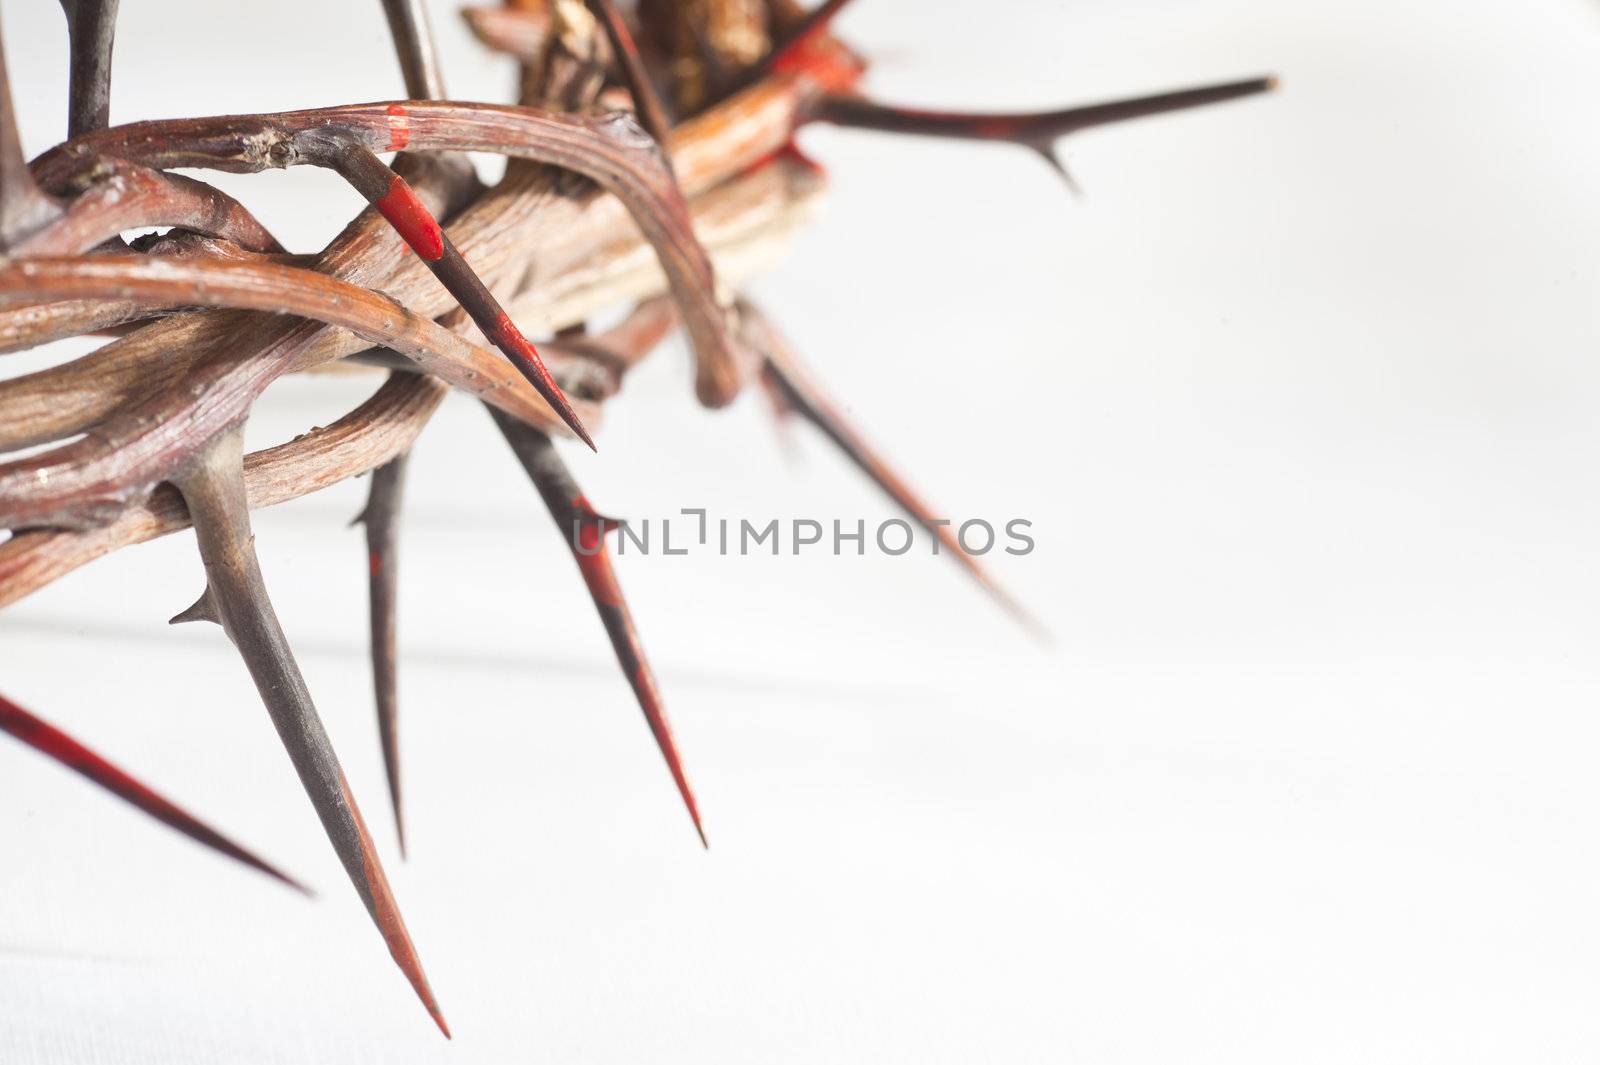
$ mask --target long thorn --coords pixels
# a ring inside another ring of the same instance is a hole
[[[752,343],[767,354],[762,373],[787,406],[822,432],[840,451],[917,523],[931,531],[948,553],[1002,608],[1039,640],[1048,640],[1048,634],[1041,624],[986,572],[985,568],[961,546],[958,536],[911,489],[900,475],[864,440],[816,383],[805,373],[791,347],[763,313],[746,302],[741,302],[739,310]]]
[[[855,95],[835,93],[818,98],[810,113],[811,118],[842,126],[933,137],[1010,142],[1034,149],[1064,173],[1051,148],[1063,136],[1088,128],[1232,100],[1274,90],[1277,78],[1264,77],[1053,111],[1022,113],[973,113],[918,109],[881,104]]]
[[[616,523],[600,516],[591,506],[545,434],[492,408],[487,408],[535,486],[573,555],[611,642],[619,664],[635,694],[703,845],[709,847],[695,797],[664,710],[663,702],[611,562],[605,535]]]
[[[4,52],[3,34],[0,34],[0,253],[4,253],[24,238],[54,219],[61,213],[61,207],[40,189],[32,176],[22,151],[10,91]]]
[[[571,404],[542,361],[536,348],[522,333],[403,178],[381,162],[373,152],[358,144],[347,143],[330,149],[325,159],[383,214],[496,347],[502,351],[580,439],[594,451],[593,441]]]
[[[380,740],[401,855],[406,856],[406,838],[403,813],[398,731],[397,662],[397,568],[398,524],[409,452],[404,452],[386,464],[373,470],[367,505],[357,520],[364,524],[368,549],[370,648]]]
[[[138,809],[195,841],[310,896],[310,889],[212,828],[68,735],[25,710],[5,697],[0,695],[0,731],[10,735],[79,774]]]
[[[68,138],[107,127],[109,123],[109,100],[113,46],[119,0],[62,0],[69,30],[70,70]]]
[[[670,143],[671,123],[646,69],[635,42],[622,15],[613,0],[587,0],[588,6],[603,25],[634,102],[634,108],[644,128],[664,148],[663,155],[670,167],[670,156],[665,155],[665,149]]]
[[[407,95],[413,99],[443,99],[446,95],[431,29],[422,0],[383,0],[383,5],[401,67]]]
[[[242,431],[237,425],[216,438],[175,481],[189,509],[207,576],[209,593],[226,632],[241,654],[305,789],[347,873],[384,938],[393,957],[443,1034],[451,1034],[432,992],[367,829],[269,599],[254,550],[243,478]]]

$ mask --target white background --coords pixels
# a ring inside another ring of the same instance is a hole
[[[365,663],[361,483],[256,515],[259,548],[275,600],[383,853],[456,1040],[441,1041],[394,968],[326,844],[240,664],[216,629],[165,627],[202,583],[188,534],[106,559],[0,615],[1,687],[322,890],[313,904],[199,849],[12,742],[0,743],[0,1062],[1579,1062],[1600,1054],[1600,632],[1599,365],[1600,5],[1588,1],[1150,0],[969,4],[871,0],[841,19],[841,31],[879,60],[871,86],[884,97],[934,106],[1055,106],[1276,71],[1279,95],[1081,135],[1067,149],[1088,198],[1075,203],[1027,152],[815,129],[803,141],[835,179],[828,213],[756,292],[887,454],[951,517],[1031,518],[1039,549],[991,566],[1052,628],[1055,646],[1035,647],[942,558],[626,558],[621,569],[705,810],[712,851],[702,854],[550,520],[478,407],[452,398],[417,448],[404,534],[401,679],[412,858],[394,856]],[[644,367],[610,411],[599,456],[571,460],[600,508],[639,519],[704,505],[716,516],[882,520],[893,511],[815,436],[799,429],[790,462],[756,394],[721,415],[697,410],[678,344]],[[124,4],[112,119],[287,108],[400,95],[377,4],[279,0],[268,5]],[[27,149],[43,150],[64,128],[65,36],[53,2],[6,2],[6,45]],[[318,248],[360,204],[333,175],[309,171],[220,179],[295,248]],[[276,385],[251,424],[256,447],[331,420],[372,387],[368,381],[306,379]],[[436,8],[449,86],[461,98],[504,99],[511,74]]]

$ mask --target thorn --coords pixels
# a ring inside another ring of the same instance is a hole
[[[492,408],[487,409],[539,492],[579,568],[623,672],[631,686],[704,848],[709,848],[695,794],[689,782],[664,709],[663,701],[614,570],[604,536],[606,520],[593,509],[545,434]]]
[[[763,393],[767,398],[772,424],[778,445],[786,460],[792,464],[798,464],[800,454],[792,427],[796,412],[771,374],[763,372],[758,377]]]
[[[70,55],[69,110],[68,139],[109,126],[109,98],[115,30],[119,0],[72,0],[71,4],[62,4],[67,15]]]
[[[413,100],[442,99],[446,96],[431,29],[424,5],[418,0],[384,0],[383,5],[401,68],[407,96]]]
[[[328,837],[394,959],[441,1030],[449,1035],[377,853],[266,591],[253,544],[243,477],[242,431],[237,424],[203,447],[194,463],[173,479],[190,512],[210,591],[225,630],[238,649]]]
[[[0,695],[0,730],[74,771],[138,809],[205,846],[271,877],[309,897],[314,894],[310,889],[210,827],[60,730],[31,714],[5,697]]]
[[[594,452],[596,446],[571,404],[539,356],[537,349],[521,332],[405,180],[361,143],[344,139],[339,150],[329,151],[317,161],[336,170],[388,220],[395,230],[420,257],[490,341],[511,361],[579,439]]]
[[[1051,642],[1048,631],[1015,599],[991,577],[977,559],[962,548],[956,534],[951,532],[948,523],[937,523],[935,513],[912,491],[906,483],[845,419],[821,389],[804,373],[792,348],[760,310],[742,299],[738,305],[750,345],[767,354],[763,372],[790,408],[823,433],[915,522],[932,531],[951,556],[997,603],[1042,644]]]
[[[1012,142],[1040,152],[1063,137],[1088,128],[1232,100],[1273,90],[1278,84],[1276,77],[1262,77],[1054,111],[1021,113],[985,113],[940,111],[885,105],[853,94],[831,93],[817,100],[810,117],[837,125],[895,133],[970,140]],[[1064,171],[1058,160],[1051,158],[1051,164]]]
[[[1085,197],[1081,187],[1066,165],[1056,146],[1052,144],[1029,145],[1062,179],[1071,195],[1080,201]]]
[[[397,663],[397,558],[398,520],[402,502],[408,452],[404,452],[373,471],[367,503],[359,519],[365,523],[368,555],[370,648],[379,734],[401,858],[408,856],[403,812],[398,729]]]
[[[169,619],[168,625],[176,625],[197,622],[211,622],[220,625],[221,621],[217,613],[208,587],[191,605]]]
[[[613,0],[587,0],[587,4],[603,26],[633,99],[634,109],[646,131],[656,140],[669,167],[671,163],[667,150],[670,143],[671,123],[641,58],[636,44],[621,13]]]

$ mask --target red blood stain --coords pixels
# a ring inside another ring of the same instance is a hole
[[[388,191],[373,203],[413,250],[427,261],[435,261],[443,256],[443,235],[437,222],[401,177],[397,175],[392,178]]]
[[[382,572],[383,566],[383,561],[382,554],[376,550],[369,553],[369,575],[375,578]]]
[[[409,118],[405,110],[398,104],[391,104],[387,109],[390,140],[387,150],[394,151],[403,150],[410,141]]]

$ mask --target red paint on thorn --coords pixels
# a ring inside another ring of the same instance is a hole
[[[437,222],[402,178],[397,175],[392,178],[388,191],[373,203],[412,249],[428,262],[436,261],[443,256],[443,234]]]

